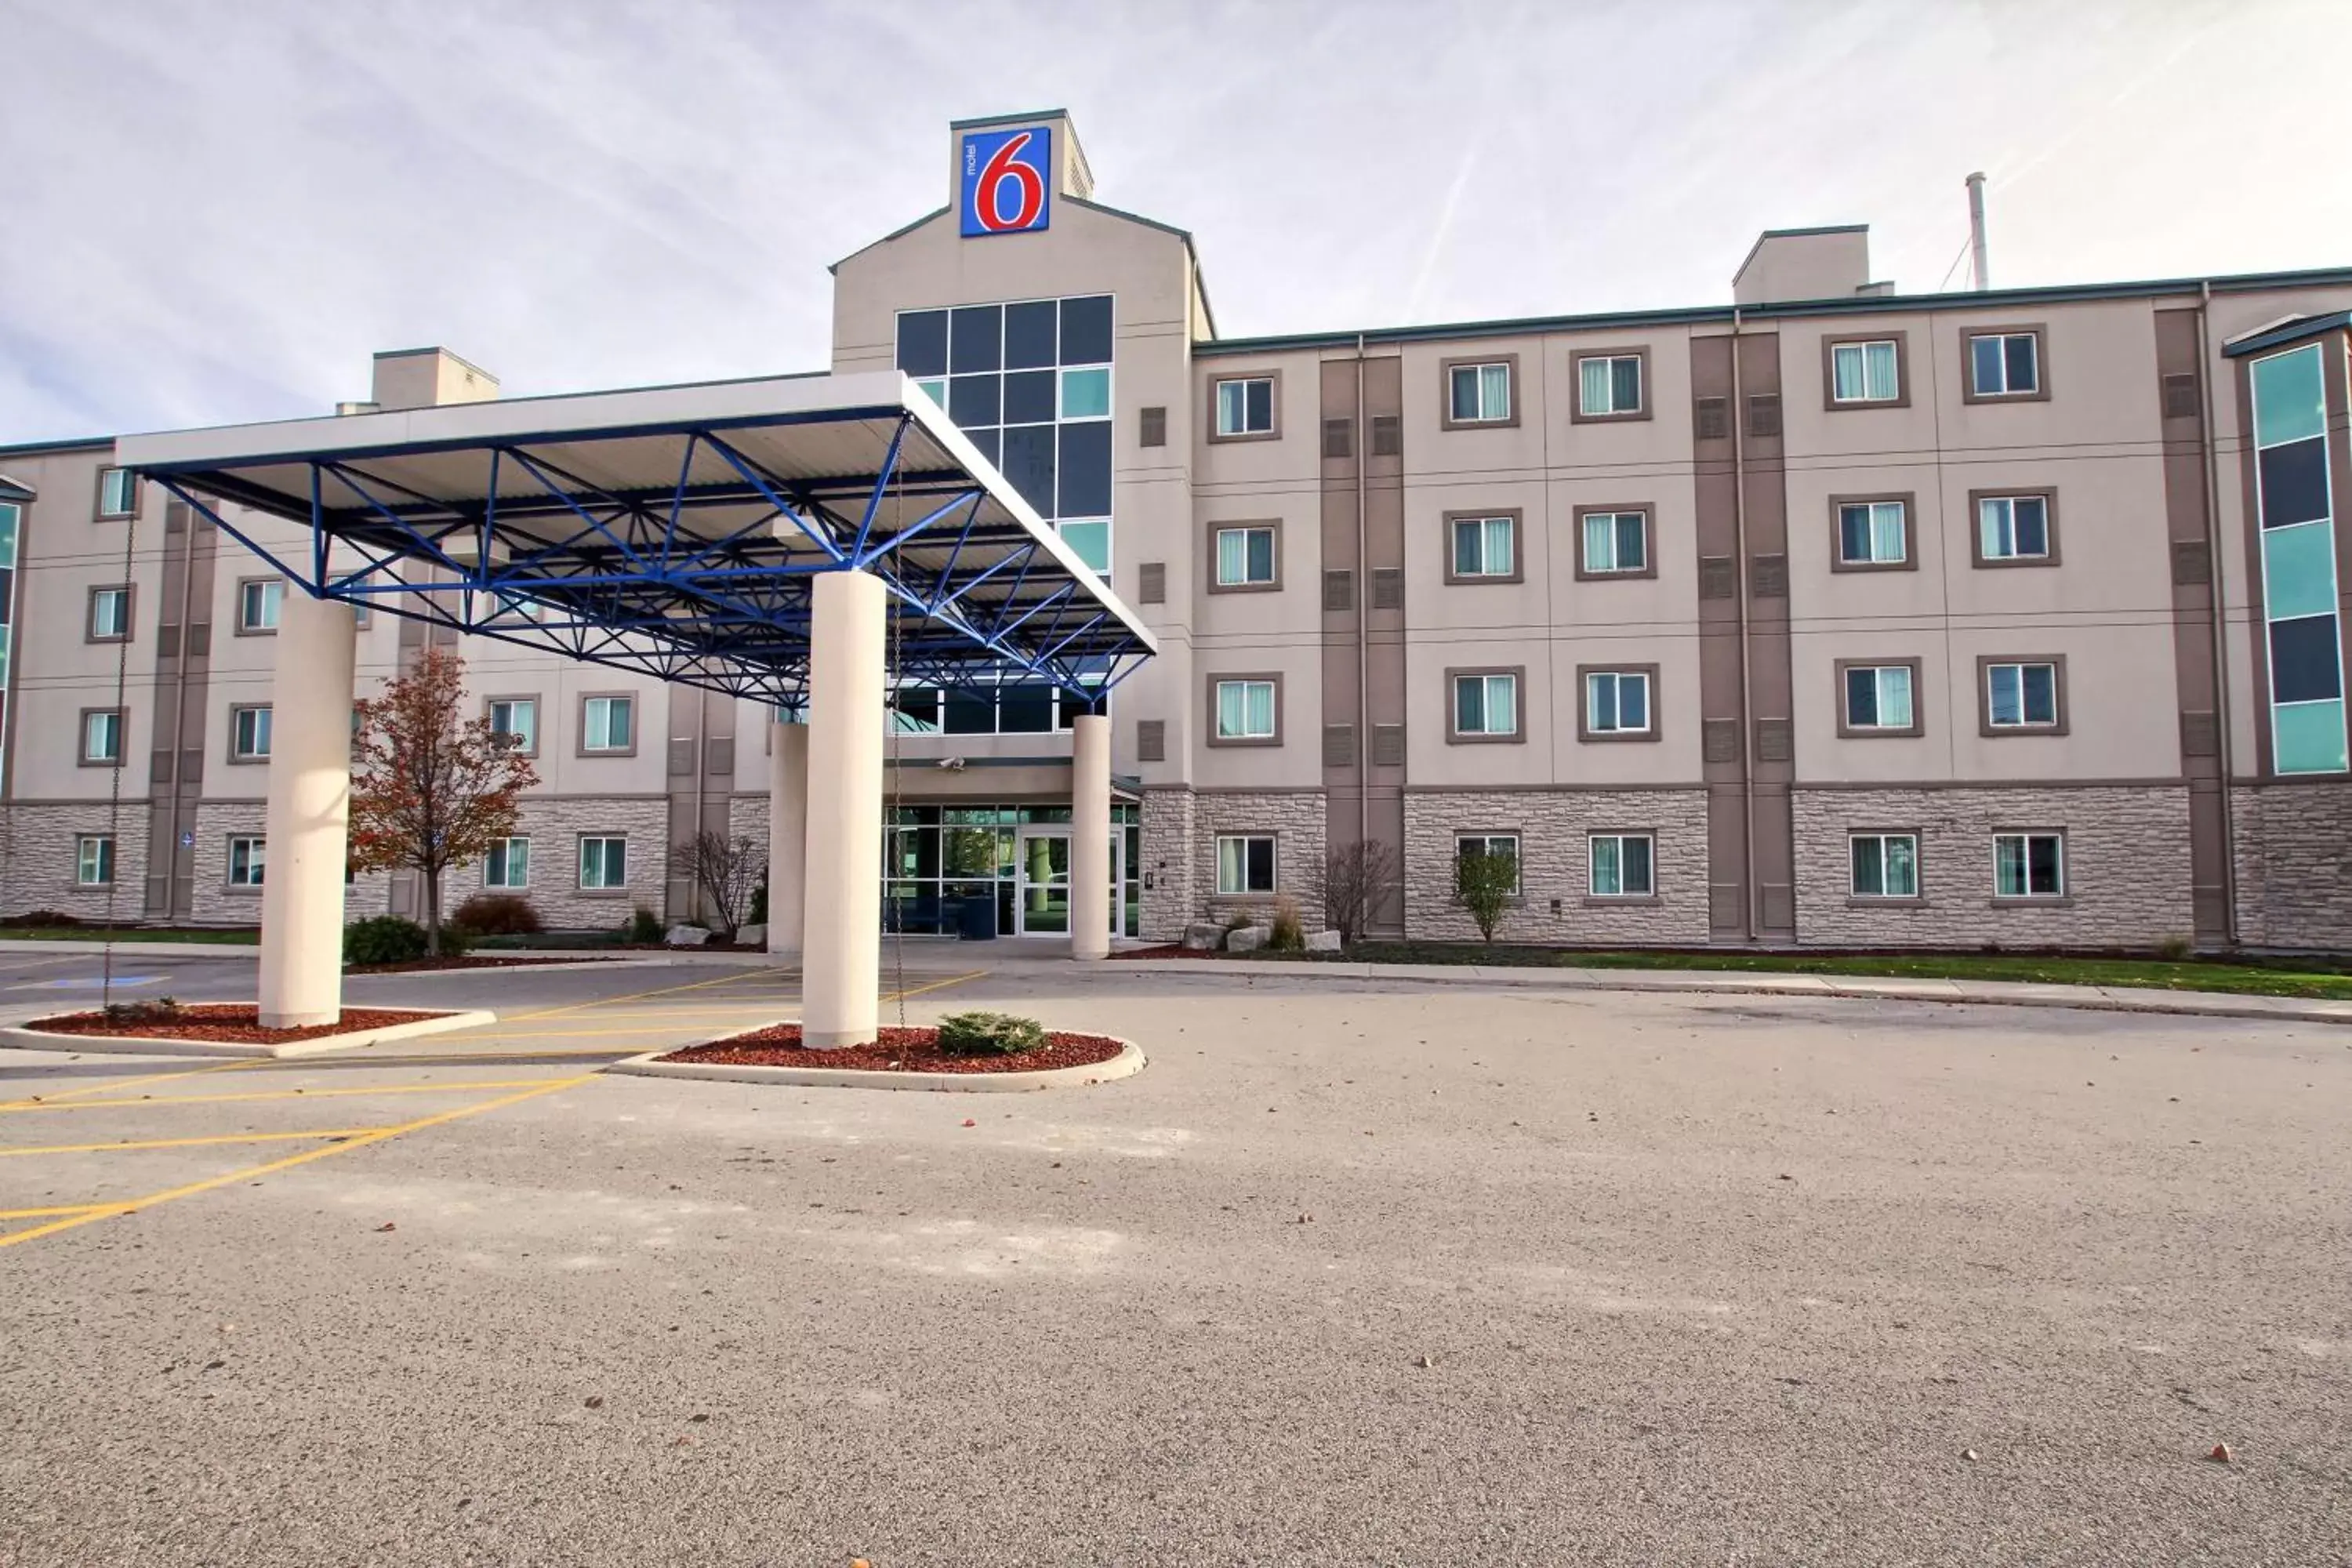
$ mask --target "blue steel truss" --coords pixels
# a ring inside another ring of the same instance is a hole
[[[897,421],[879,472],[816,481],[788,479],[750,457],[721,424],[419,445],[268,458],[268,467],[307,466],[309,506],[212,462],[146,466],[142,471],[307,592],[466,633],[802,710],[805,703],[814,577],[852,568],[874,573],[892,596],[887,646],[897,684],[978,691],[1013,682],[1050,684],[1097,706],[1152,649],[1024,525],[1005,513],[985,521],[986,485],[960,467],[922,470],[901,462],[913,419],[902,409],[861,409],[839,416]],[[539,447],[578,448],[650,435],[683,438],[676,479],[653,489],[611,489],[561,466]],[[424,454],[480,460],[479,500],[429,495],[371,469],[371,461]],[[308,551],[274,547],[217,503],[225,501],[309,524]]]

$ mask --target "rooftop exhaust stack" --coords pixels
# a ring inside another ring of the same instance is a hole
[[[1984,201],[1985,174],[1979,171],[1967,176],[1966,183],[1969,193],[1971,266],[1974,290],[1982,291],[1990,289]]]

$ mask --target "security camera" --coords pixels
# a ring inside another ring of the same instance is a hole
[[[939,759],[935,765],[940,769],[960,772],[966,766],[965,759],[961,756],[950,756]]]

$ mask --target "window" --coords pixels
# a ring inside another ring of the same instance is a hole
[[[1979,564],[2046,563],[2055,560],[2052,524],[2052,496],[2045,494],[1979,495],[1976,498],[1977,523],[1977,559]]]
[[[1652,704],[1654,672],[1628,670],[1587,670],[1582,672],[1583,725],[1585,738],[1646,736],[1654,731]]]
[[[1901,567],[1909,564],[1907,514],[1907,498],[1837,499],[1837,552],[1835,565],[1840,569]]]
[[[1850,835],[1850,896],[1860,899],[1916,899],[1918,893],[1916,834],[1906,833]]]
[[[114,882],[115,840],[110,835],[85,835],[78,837],[76,879],[78,886],[99,887],[110,885]]]
[[[2062,898],[2065,892],[2063,836],[2057,832],[2001,833],[1994,836],[1995,896],[2000,899]]]
[[[138,499],[138,481],[135,475],[127,468],[109,467],[101,469],[99,476],[98,500],[98,516],[108,519],[129,517],[136,511]]]
[[[80,760],[84,765],[119,766],[123,759],[123,711],[120,710],[87,710],[83,711]]]
[[[1583,419],[1640,416],[1644,411],[1644,355],[1640,353],[1611,353],[1578,356],[1576,360],[1578,385],[1577,417]]]
[[[1215,531],[1214,586],[1221,588],[1274,587],[1277,581],[1276,528],[1273,524],[1218,528]]]
[[[1519,734],[1517,672],[1480,672],[1454,673],[1452,677],[1452,734],[1457,738],[1515,738]]]
[[[1902,353],[1897,339],[1832,342],[1829,349],[1831,366],[1831,401],[1833,406],[1866,404],[1896,404],[1903,401],[1901,369]]]
[[[1510,888],[1510,896],[1518,897],[1522,891],[1518,877],[1519,838],[1517,834],[1457,834],[1455,839],[1456,861],[1471,856],[1494,856],[1507,858],[1513,865],[1513,881]]]
[[[239,584],[238,595],[237,631],[245,635],[274,632],[278,625],[284,593],[283,579],[246,579]]]
[[[2032,730],[2055,731],[2062,729],[2061,666],[2058,660],[2010,662],[1980,659],[1985,703],[1985,733]]]
[[[530,882],[530,839],[526,837],[509,837],[492,841],[486,855],[484,865],[484,884],[487,888],[515,889],[526,889]]]
[[[584,836],[580,839],[579,886],[584,890],[625,889],[627,877],[625,837],[613,836],[595,837]]]
[[[634,699],[626,696],[608,695],[583,698],[580,750],[584,753],[631,753],[635,748],[633,727]]]
[[[1648,545],[1649,516],[1647,510],[1579,510],[1579,576],[1653,575]]]
[[[1216,840],[1217,858],[1217,892],[1222,895],[1234,895],[1274,892],[1276,879],[1276,837],[1269,836],[1219,836]]]
[[[1223,679],[1214,682],[1215,729],[1212,741],[1215,743],[1271,743],[1278,739],[1278,682],[1273,678]]]
[[[2041,329],[2032,328],[1968,334],[1968,400],[2041,396],[2040,349]]]
[[[1654,896],[1654,840],[1651,835],[1593,835],[1589,837],[1590,894],[1596,898],[1633,898]]]
[[[492,731],[504,745],[527,756],[537,756],[539,746],[537,729],[537,699],[524,697],[490,698],[487,706],[487,716]]]
[[[1515,423],[1513,392],[1516,361],[1508,359],[1446,363],[1444,369],[1446,385],[1445,426]]]
[[[238,705],[230,710],[231,739],[230,757],[233,762],[266,761],[271,753],[272,710],[269,705]]]
[[[1213,429],[1216,438],[1227,439],[1276,435],[1276,378],[1267,375],[1218,380],[1213,382]]]
[[[1916,663],[1874,664],[1840,662],[1842,690],[1841,733],[1921,733],[1921,727],[1915,705]]]
[[[126,585],[92,587],[89,595],[87,638],[91,641],[120,641],[130,637],[131,589]]]
[[[1451,540],[1447,580],[1453,582],[1480,579],[1518,580],[1520,574],[1517,547],[1519,520],[1517,514],[1484,515],[1446,514]]]
[[[231,836],[227,841],[227,885],[232,888],[259,889],[264,883],[266,839],[258,835]]]

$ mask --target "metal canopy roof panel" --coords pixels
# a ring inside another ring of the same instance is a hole
[[[1038,679],[1088,697],[1106,691],[1157,649],[1150,631],[921,392],[892,372],[767,379],[483,403],[126,437],[117,460],[159,482],[310,591],[486,636],[798,707],[805,695],[811,579],[826,571],[870,570],[892,590],[900,679],[910,684],[976,685]],[[249,527],[250,511],[307,525],[308,551],[271,547]]]

